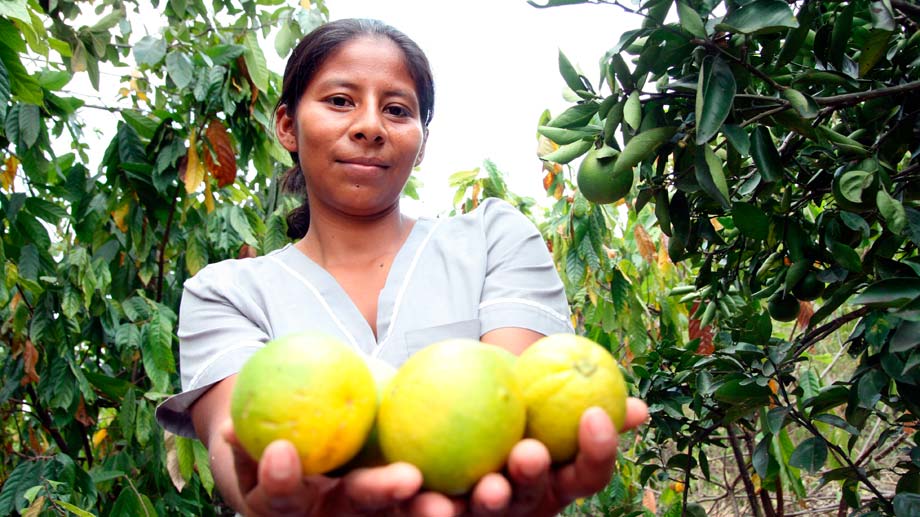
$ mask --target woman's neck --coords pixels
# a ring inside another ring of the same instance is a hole
[[[295,244],[298,248],[315,262],[326,269],[364,267],[385,258],[392,258],[399,250],[411,231],[415,221],[401,213],[398,204],[387,212],[370,217],[354,217],[332,216],[321,211],[311,214],[310,226],[305,237]]]

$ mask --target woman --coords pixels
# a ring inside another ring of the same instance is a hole
[[[184,392],[158,407],[157,416],[166,429],[200,438],[209,449],[215,480],[225,500],[245,515],[452,515],[465,512],[489,515],[551,515],[576,498],[601,490],[610,479],[616,452],[617,435],[605,413],[595,407],[584,414],[580,434],[581,453],[573,464],[551,469],[548,451],[539,442],[524,439],[512,450],[506,475],[495,473],[483,477],[466,500],[420,490],[422,478],[417,468],[403,463],[353,471],[341,478],[302,477],[294,447],[284,440],[272,443],[257,464],[236,444],[229,415],[229,401],[237,372],[247,358],[267,340],[301,330],[321,330],[339,337],[363,354],[379,357],[397,366],[420,347],[448,337],[472,337],[518,353],[544,334],[572,331],[563,289],[541,237],[531,223],[508,204],[489,199],[471,214],[445,220],[411,219],[399,212],[400,195],[413,167],[421,162],[433,109],[434,88],[427,60],[416,44],[393,28],[372,20],[345,20],[327,24],[301,40],[288,62],[276,115],[276,135],[298,164],[284,181],[289,189],[304,192],[304,205],[289,217],[289,234],[300,241],[263,257],[212,264],[186,283],[181,306],[179,331]],[[648,414],[643,403],[632,400],[626,426],[637,426]]]

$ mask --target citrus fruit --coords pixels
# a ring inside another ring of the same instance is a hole
[[[792,295],[783,291],[779,291],[768,299],[768,311],[771,317],[776,321],[787,322],[795,320],[798,316],[800,308],[799,301]]]
[[[373,423],[376,406],[376,396],[374,380],[362,357],[337,339],[318,333],[296,333],[270,341],[246,362],[238,375],[231,399],[231,416],[236,434],[243,448],[258,460],[268,444],[279,439],[289,440],[297,449],[304,475],[323,473],[341,466],[354,456],[362,446]]]
[[[363,446],[355,458],[345,466],[349,470],[356,468],[380,466],[386,463],[380,447],[378,428],[375,417],[375,422],[370,431]],[[375,382],[377,393],[377,405],[378,409],[384,392],[397,371],[393,366],[378,358],[368,356],[367,363]]]
[[[578,429],[583,412],[593,406],[600,406],[608,415],[617,429],[622,429],[625,419],[627,388],[617,362],[606,349],[588,338],[572,334],[556,334],[541,338],[524,351],[516,361],[515,373],[527,404],[526,436],[539,440],[547,447],[554,462],[565,462],[574,458],[578,448]]]
[[[385,459],[390,462],[404,461],[415,465],[422,472],[425,488],[451,495],[464,494],[486,473],[498,471],[503,467],[512,448],[523,436],[525,421],[525,405],[513,375],[514,355],[500,348],[468,339],[451,339],[433,344],[414,354],[402,365],[384,393],[377,419],[380,442]]]
[[[792,291],[795,298],[805,301],[811,301],[817,299],[823,294],[824,288],[824,284],[818,277],[816,271],[809,271],[802,279],[797,282]]]
[[[620,172],[614,172],[615,158],[598,158],[596,149],[590,149],[579,166],[576,181],[579,190],[585,198],[592,202],[602,204],[611,203],[623,198],[629,193],[633,182],[633,174],[632,169]]]

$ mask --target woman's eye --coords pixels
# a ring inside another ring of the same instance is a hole
[[[385,112],[391,115],[399,117],[406,117],[411,115],[409,111],[405,108],[401,106],[395,105],[393,106],[389,106],[385,108]]]
[[[333,96],[326,101],[334,106],[339,107],[345,107],[349,105],[349,102],[347,98],[342,96]]]

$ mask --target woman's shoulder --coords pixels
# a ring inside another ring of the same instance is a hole
[[[260,256],[243,258],[231,258],[208,264],[194,275],[185,281],[185,288],[201,285],[210,285],[219,284],[243,287],[252,283],[263,282],[271,272],[277,270],[276,260],[288,253],[292,246],[287,245],[283,247]]]

